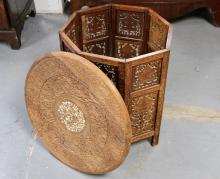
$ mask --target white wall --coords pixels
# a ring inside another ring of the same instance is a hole
[[[63,13],[63,0],[34,0],[37,13]]]

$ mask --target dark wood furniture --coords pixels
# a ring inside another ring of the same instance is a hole
[[[71,2],[73,11],[79,9],[84,5],[90,6],[94,6],[107,3],[111,3],[130,4],[135,5],[146,6],[151,8],[157,12],[162,16],[167,19],[174,19],[174,18],[186,15],[191,12],[197,9],[203,9],[204,15],[207,15],[207,9],[209,14],[211,14],[211,20],[215,26],[220,26],[220,1],[218,0],[165,0],[167,1],[161,0],[72,0]],[[205,16],[210,19],[209,16]]]
[[[71,16],[69,20],[60,31],[61,50],[71,52],[79,55],[94,63],[110,78],[117,88],[122,96],[127,106],[130,115],[132,131],[132,143],[146,138],[153,137],[152,146],[158,143],[163,106],[167,73],[169,57],[169,52],[171,36],[171,28],[169,23],[155,12],[148,8],[144,7],[111,4],[91,8],[84,10],[77,11]]]
[[[21,40],[20,40],[22,28],[23,28],[24,22],[27,16],[27,15],[34,16],[35,16],[35,9],[33,0],[0,0],[0,40],[4,41],[10,44],[13,49],[17,49],[20,48],[21,44]]]

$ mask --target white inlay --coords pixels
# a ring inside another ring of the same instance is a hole
[[[59,119],[66,127],[69,131],[74,132],[81,132],[85,126],[86,125],[85,122],[86,122],[82,111],[79,109],[77,105],[70,101],[62,101],[58,106],[58,113]]]

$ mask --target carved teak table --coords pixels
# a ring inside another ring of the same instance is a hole
[[[164,98],[169,56],[169,48],[171,36],[171,29],[169,23],[153,11],[147,8],[132,6],[111,4],[92,8],[75,12],[60,31],[61,49],[72,53],[60,52],[50,53],[39,59],[32,67],[27,77],[25,97],[27,109],[34,128],[44,143],[55,156],[66,164],[79,171],[94,174],[102,174],[111,171],[120,165],[127,156],[131,143],[152,137],[152,146],[158,143]]]

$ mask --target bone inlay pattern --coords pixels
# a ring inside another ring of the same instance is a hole
[[[138,90],[145,88],[147,88],[155,85],[160,83],[161,67],[161,60],[156,60],[158,61],[154,61],[147,63],[143,64],[133,67],[133,81],[132,85],[133,91]]]
[[[149,40],[149,44],[154,51],[156,50],[160,50],[165,48],[166,44],[167,34],[168,29],[167,28],[161,21],[155,18],[152,18],[151,22],[150,20],[150,25]]]
[[[118,71],[118,67],[113,66],[105,64],[95,62],[94,64],[101,70],[105,73],[114,84],[116,87],[117,85],[117,81]]]
[[[83,50],[86,52],[91,53],[95,53],[101,55],[107,55],[106,44],[106,42],[104,41],[102,42],[98,42],[91,44],[84,44],[83,46]]]
[[[77,105],[70,101],[62,101],[58,106],[58,117],[61,122],[61,123],[65,124],[66,129],[72,132],[81,132],[85,126],[87,124],[85,124],[86,122],[83,113],[79,108]]]
[[[130,116],[132,124],[132,130],[133,136],[136,136],[142,134],[146,132],[154,131],[156,109],[157,107],[157,99],[158,94],[157,92],[153,92],[145,95],[133,98],[131,102],[130,111]]]
[[[108,26],[106,22],[107,22],[107,13],[99,13],[97,14],[91,14],[83,16],[82,17],[83,32],[84,38],[85,41],[90,40],[91,40],[106,36],[108,33]]]
[[[79,38],[78,40],[79,36],[79,26],[75,24],[73,24],[71,29],[69,29],[68,33],[67,31],[67,35],[78,47],[79,43]]]
[[[121,59],[125,59],[133,57],[138,56],[141,54],[141,47],[140,43],[136,42],[133,42],[121,40],[116,40],[116,57]]]
[[[117,15],[118,22],[118,26],[117,31],[118,35],[130,37],[137,38],[141,38],[143,34],[143,30],[142,26],[143,26],[144,15],[142,13],[138,13],[123,11],[118,11],[118,17]]]

